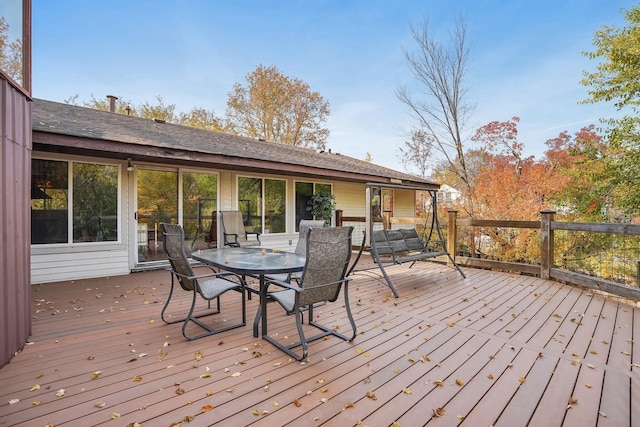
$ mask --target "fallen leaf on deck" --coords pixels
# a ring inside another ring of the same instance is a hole
[[[56,396],[59,397],[63,397],[65,394],[65,389],[60,389],[56,392]]]
[[[195,358],[198,362],[199,361],[202,359],[203,355],[201,351],[197,351],[195,354]]]
[[[21,400],[19,399],[10,399],[9,401],[9,405],[12,405],[17,403]]]
[[[300,407],[302,406],[302,402],[300,400],[296,399],[294,402],[294,404],[296,407]]]
[[[432,383],[435,384],[437,386],[442,386],[444,385],[443,381],[439,380],[437,380]]]
[[[94,404],[94,407],[98,408],[102,408],[106,406],[106,402],[99,401]]]
[[[377,398],[374,392],[372,391],[368,391],[366,394],[367,397],[373,400],[377,400]]]
[[[205,413],[211,411],[213,408],[213,406],[208,404],[202,407],[202,412]]]
[[[121,417],[121,414],[119,413],[113,412],[111,418],[113,419],[117,419]]]
[[[441,417],[445,415],[445,411],[444,408],[438,408],[434,410],[433,409],[434,417]]]
[[[241,372],[236,372],[231,375],[233,377],[239,377],[241,376]]]
[[[142,381],[142,377],[140,376],[135,376],[133,379],[134,382],[138,382]]]
[[[179,395],[181,395],[185,393],[185,389],[181,387],[180,387],[176,389],[175,393]]]
[[[520,377],[519,380],[520,383],[524,383],[526,382],[526,378],[522,377]]]
[[[569,404],[576,404],[578,401],[578,399],[572,396],[571,396],[568,401]]]
[[[102,372],[103,371],[96,371],[92,373],[91,381],[92,380],[96,380],[95,379],[99,378]]]
[[[405,394],[411,394],[412,392],[410,388],[403,388],[402,391]]]
[[[40,389],[40,385],[36,384],[37,385],[33,385],[30,390],[32,392]]]
[[[456,379],[456,384],[460,386],[464,386],[464,384],[465,384],[463,380],[460,379]]]
[[[355,403],[351,402],[347,402],[344,406],[346,408],[351,408],[355,407]]]

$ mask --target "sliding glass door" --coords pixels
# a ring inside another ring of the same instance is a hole
[[[160,224],[164,222],[182,224],[185,232],[185,243],[187,252],[216,246],[216,237],[214,220],[217,210],[217,174],[177,170],[159,170],[139,168],[136,172],[137,208],[135,217],[137,242],[137,265],[165,260],[166,258],[162,244],[162,232]]]

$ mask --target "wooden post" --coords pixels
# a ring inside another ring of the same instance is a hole
[[[554,233],[551,227],[551,223],[554,219],[555,210],[543,210],[541,213],[541,269],[540,274],[543,279],[550,279],[550,270],[553,266],[554,262]]]
[[[335,210],[336,226],[337,227],[339,227],[343,225],[343,218],[342,220],[343,214],[343,210],[337,210],[339,209]]]
[[[447,250],[454,261],[455,261],[457,250],[456,251],[457,245],[457,210],[452,209],[448,210],[447,241]]]

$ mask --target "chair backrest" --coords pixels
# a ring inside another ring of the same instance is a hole
[[[184,276],[190,277],[194,275],[193,271],[187,257],[184,247],[184,232],[182,226],[177,224],[161,223],[163,234],[163,243],[166,254],[172,268],[177,274],[176,276],[182,288],[188,291],[192,291],[196,288],[195,279],[188,279]]]
[[[296,254],[304,256],[306,255],[307,245],[307,240],[309,229],[314,228],[320,228],[324,227],[325,221],[323,220],[304,220],[304,219],[299,222],[299,235],[298,240],[295,251]]]
[[[299,283],[304,290],[299,295],[299,306],[305,306],[323,301],[335,301],[339,294],[351,256],[351,238],[353,227],[335,227],[333,228],[313,228],[309,231],[307,241],[307,255],[304,269]]]
[[[242,218],[242,213],[239,211],[220,211],[220,217],[224,233],[229,234],[236,234],[239,236],[246,237],[246,230]]]

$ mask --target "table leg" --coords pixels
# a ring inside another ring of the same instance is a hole
[[[265,336],[267,333],[267,313],[266,309],[267,299],[267,290],[265,284],[265,280],[264,275],[259,275],[259,309],[257,314],[254,320],[253,329],[253,336],[258,338],[258,322],[262,322],[262,335],[260,336]]]

